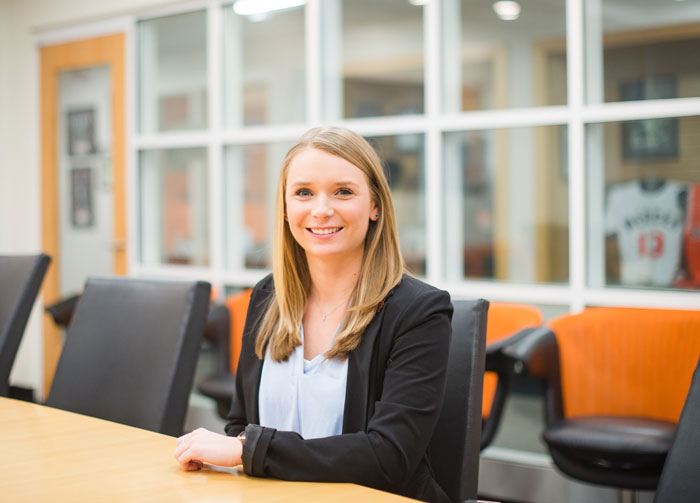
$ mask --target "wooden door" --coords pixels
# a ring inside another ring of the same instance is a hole
[[[61,226],[59,220],[62,211],[66,211],[66,203],[58,188],[66,182],[64,174],[59,171],[59,160],[63,149],[76,150],[78,154],[95,150],[89,139],[72,139],[67,147],[59,135],[59,125],[66,114],[59,107],[59,81],[66,72],[107,66],[111,100],[107,97],[110,115],[109,152],[106,158],[107,167],[72,169],[73,208],[73,223],[77,228],[89,226],[93,217],[85,207],[85,189],[94,186],[90,173],[103,170],[109,178],[109,190],[114,192],[109,202],[114,208],[109,208],[110,232],[113,237],[110,244],[111,272],[119,275],[126,274],[127,264],[126,256],[125,173],[125,79],[124,74],[125,34],[115,34],[41,48],[41,121],[42,249],[54,259],[44,282],[43,297],[46,306],[61,298]],[[43,328],[43,392],[47,397],[62,346],[62,335],[49,316],[45,314]],[[69,119],[75,125],[69,135],[78,136],[90,127],[90,118],[79,110]],[[76,249],[73,253],[80,254],[82,250]]]

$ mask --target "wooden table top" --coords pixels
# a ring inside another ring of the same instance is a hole
[[[182,471],[174,458],[175,439],[169,436],[39,405],[0,397],[0,500],[16,502],[108,501],[121,502],[242,502],[271,503],[279,501],[322,502],[365,502],[392,503],[414,501],[407,498],[352,484],[292,482],[246,476],[239,468],[230,469],[206,466],[201,471],[189,472]]]

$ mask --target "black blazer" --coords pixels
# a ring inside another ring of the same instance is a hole
[[[351,482],[427,501],[440,502],[449,500],[433,477],[427,457],[427,449],[441,410],[446,382],[446,369],[451,333],[452,307],[448,293],[407,276],[390,292],[367,328],[358,347],[349,354],[348,372],[342,435],[306,440],[298,434],[259,426],[258,393],[263,361],[257,358],[254,349],[258,325],[274,287],[272,276],[267,276],[254,289],[247,314],[232,406],[226,430],[227,435],[236,435],[246,428],[243,456],[244,471],[250,475],[275,477],[280,479],[328,482]]]

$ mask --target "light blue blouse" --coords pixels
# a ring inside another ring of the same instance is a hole
[[[310,360],[304,360],[303,325],[301,331],[302,344],[297,347],[286,362],[275,362],[267,350],[263,364],[259,393],[259,416],[261,425],[284,431],[295,431],[305,439],[318,438],[337,435],[342,432],[348,365],[348,360],[326,359],[323,352]]]

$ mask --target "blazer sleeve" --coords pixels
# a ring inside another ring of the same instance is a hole
[[[425,454],[442,407],[446,377],[446,368],[451,332],[452,305],[447,293],[432,288],[398,307],[401,311],[395,318],[396,322],[381,328],[394,333],[380,333],[378,337],[391,337],[392,341],[382,383],[381,394],[368,421],[366,431],[306,440],[296,433],[279,431],[255,425],[247,426],[243,457],[244,471],[250,475],[267,476],[288,480],[301,480],[351,482],[399,493]]]

